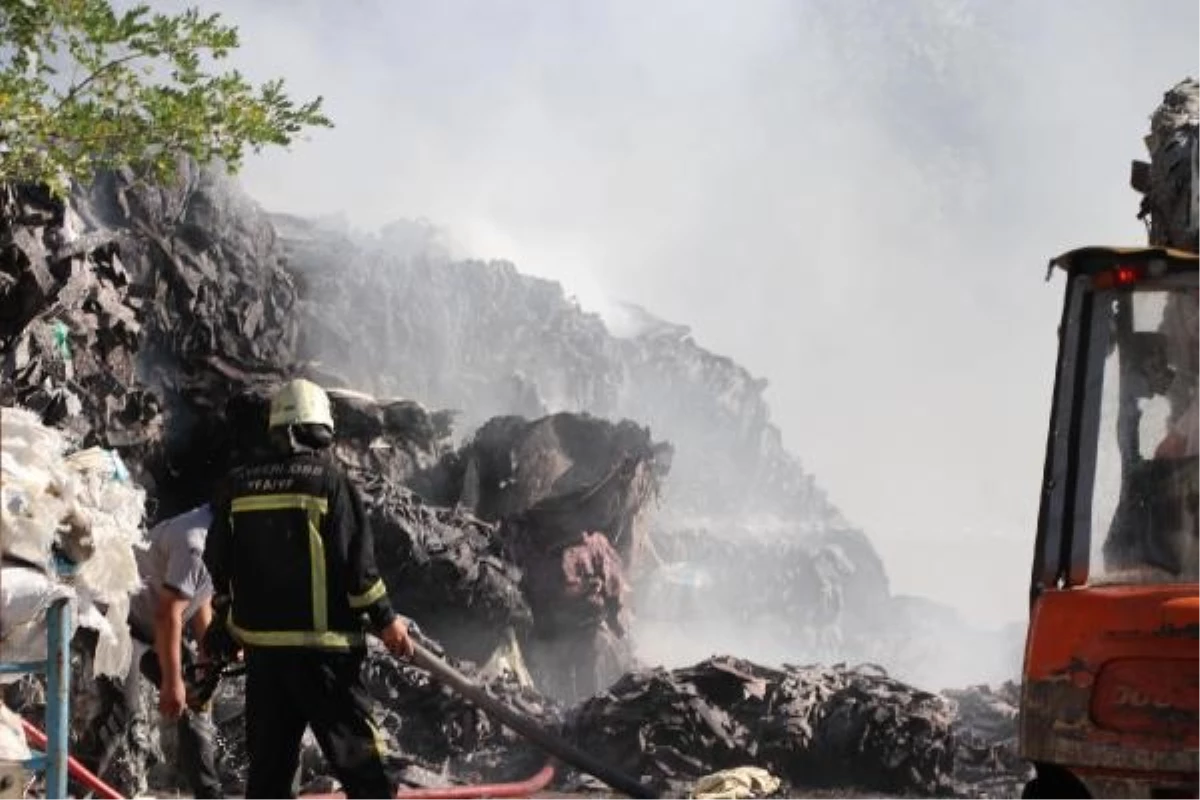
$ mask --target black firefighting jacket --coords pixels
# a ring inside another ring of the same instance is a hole
[[[344,650],[365,646],[365,622],[370,622],[378,632],[394,618],[387,591],[376,567],[372,534],[359,495],[341,470],[324,454],[302,452],[236,468],[229,476],[214,501],[214,520],[207,537],[204,559],[213,581],[216,596],[230,595],[229,631],[246,647],[297,647]]]

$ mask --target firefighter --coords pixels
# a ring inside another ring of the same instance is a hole
[[[393,611],[375,563],[372,535],[359,495],[328,452],[335,431],[328,396],[318,386],[304,379],[287,382],[271,399],[268,426],[273,447],[261,458],[232,470],[215,500],[215,519],[207,539],[205,557],[217,597],[217,609],[229,608],[222,624],[246,653],[246,734],[250,761],[246,797],[295,797],[300,743],[306,726],[311,727],[323,753],[350,797],[390,797],[393,792],[383,768],[384,740],[373,722],[361,670],[366,654],[365,630],[370,627],[396,657],[411,657],[412,646],[405,623]]]

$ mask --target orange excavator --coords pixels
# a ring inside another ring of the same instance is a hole
[[[1050,262],[1065,275],[1066,286],[1031,585],[1031,608],[1025,653],[1019,732],[1022,755],[1037,769],[1024,797],[1198,797],[1200,595],[1198,591],[1197,324],[1197,254],[1162,248],[1092,248],[1076,249]]]

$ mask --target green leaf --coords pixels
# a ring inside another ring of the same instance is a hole
[[[235,172],[248,148],[256,152],[269,145],[288,147],[305,129],[333,126],[322,110],[322,97],[297,103],[289,96],[281,78],[255,86],[235,70],[217,71],[210,67],[241,45],[237,31],[215,14],[204,16],[194,8],[175,15],[154,12],[145,3],[118,13],[107,0],[0,0],[0,49],[12,55],[0,70],[0,182],[41,182],[62,194],[73,181],[88,182],[98,168],[127,166],[161,177],[171,174],[177,153],[188,153],[203,162],[219,157]]]

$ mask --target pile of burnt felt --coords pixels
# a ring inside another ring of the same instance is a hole
[[[628,674],[604,693],[590,699],[571,712],[568,725],[572,738],[589,752],[672,796],[682,796],[699,777],[717,770],[750,764],[763,767],[795,788],[848,787],[893,793],[949,796],[955,793],[952,779],[954,760],[953,707],[945,699],[895,681],[877,668],[815,667],[768,668],[731,657],[716,657],[682,670],[653,669]]]
[[[773,669],[730,657],[718,657],[678,670],[649,669],[628,673],[613,686],[569,710],[521,682],[514,673],[453,658],[417,627],[417,639],[495,696],[606,763],[670,796],[685,796],[699,777],[723,769],[748,765],[761,766],[784,781],[779,796],[802,796],[805,791],[854,791],[891,796],[1006,797],[1018,795],[1030,769],[1015,755],[1016,686],[979,687],[933,695],[892,679],[877,667],[816,666]],[[418,668],[394,659],[373,644],[365,668],[366,683],[390,750],[389,768],[398,785],[423,786],[514,780],[533,774],[547,756]],[[121,740],[106,772],[108,780],[135,790],[176,785],[170,742],[160,744],[153,724],[154,696],[142,697],[143,710],[126,730],[112,732]],[[215,699],[213,711],[219,734],[220,769],[227,793],[243,791],[247,766],[244,727],[244,682],[238,678],[225,681]],[[331,789],[332,775],[310,735],[303,745],[303,781],[310,791]],[[13,708],[37,721],[44,701],[35,681],[10,687],[6,699]],[[555,786],[567,790],[599,788],[563,767]],[[89,730],[84,720],[97,711],[90,693],[72,709],[80,721],[73,731]]]
[[[115,449],[165,514],[196,501],[196,486],[206,486],[223,467],[231,442],[221,419],[227,400],[242,390],[274,383],[298,369],[297,289],[282,261],[270,222],[227,176],[182,158],[175,174],[162,184],[148,184],[127,171],[105,174],[64,201],[35,186],[7,184],[0,189],[0,400],[36,411],[45,424],[70,430],[82,445]]]
[[[521,571],[508,556],[495,526],[454,509],[429,506],[407,488],[383,481],[373,481],[363,486],[364,498],[375,536],[377,558],[396,610],[414,619],[457,656],[484,661],[506,636],[509,629],[520,635],[532,624],[532,613],[521,587]]]
[[[954,728],[956,740],[955,781],[961,793],[968,796],[999,797],[1019,797],[1025,783],[1033,777],[1032,767],[1020,757],[1017,726],[1020,697],[1020,685],[1010,681],[994,688],[982,684],[963,689],[942,691],[943,695],[953,702],[956,710]]]
[[[0,189],[0,347],[4,361],[0,373],[0,404],[22,406],[38,413],[45,424],[67,430],[84,446],[121,447],[125,456],[132,449],[152,447],[161,436],[159,399],[142,388],[135,372],[147,303],[145,293],[131,283],[131,275],[117,252],[117,236],[110,232],[75,233],[84,226],[72,210],[37,187],[6,185]],[[135,465],[140,459],[125,459]]]

